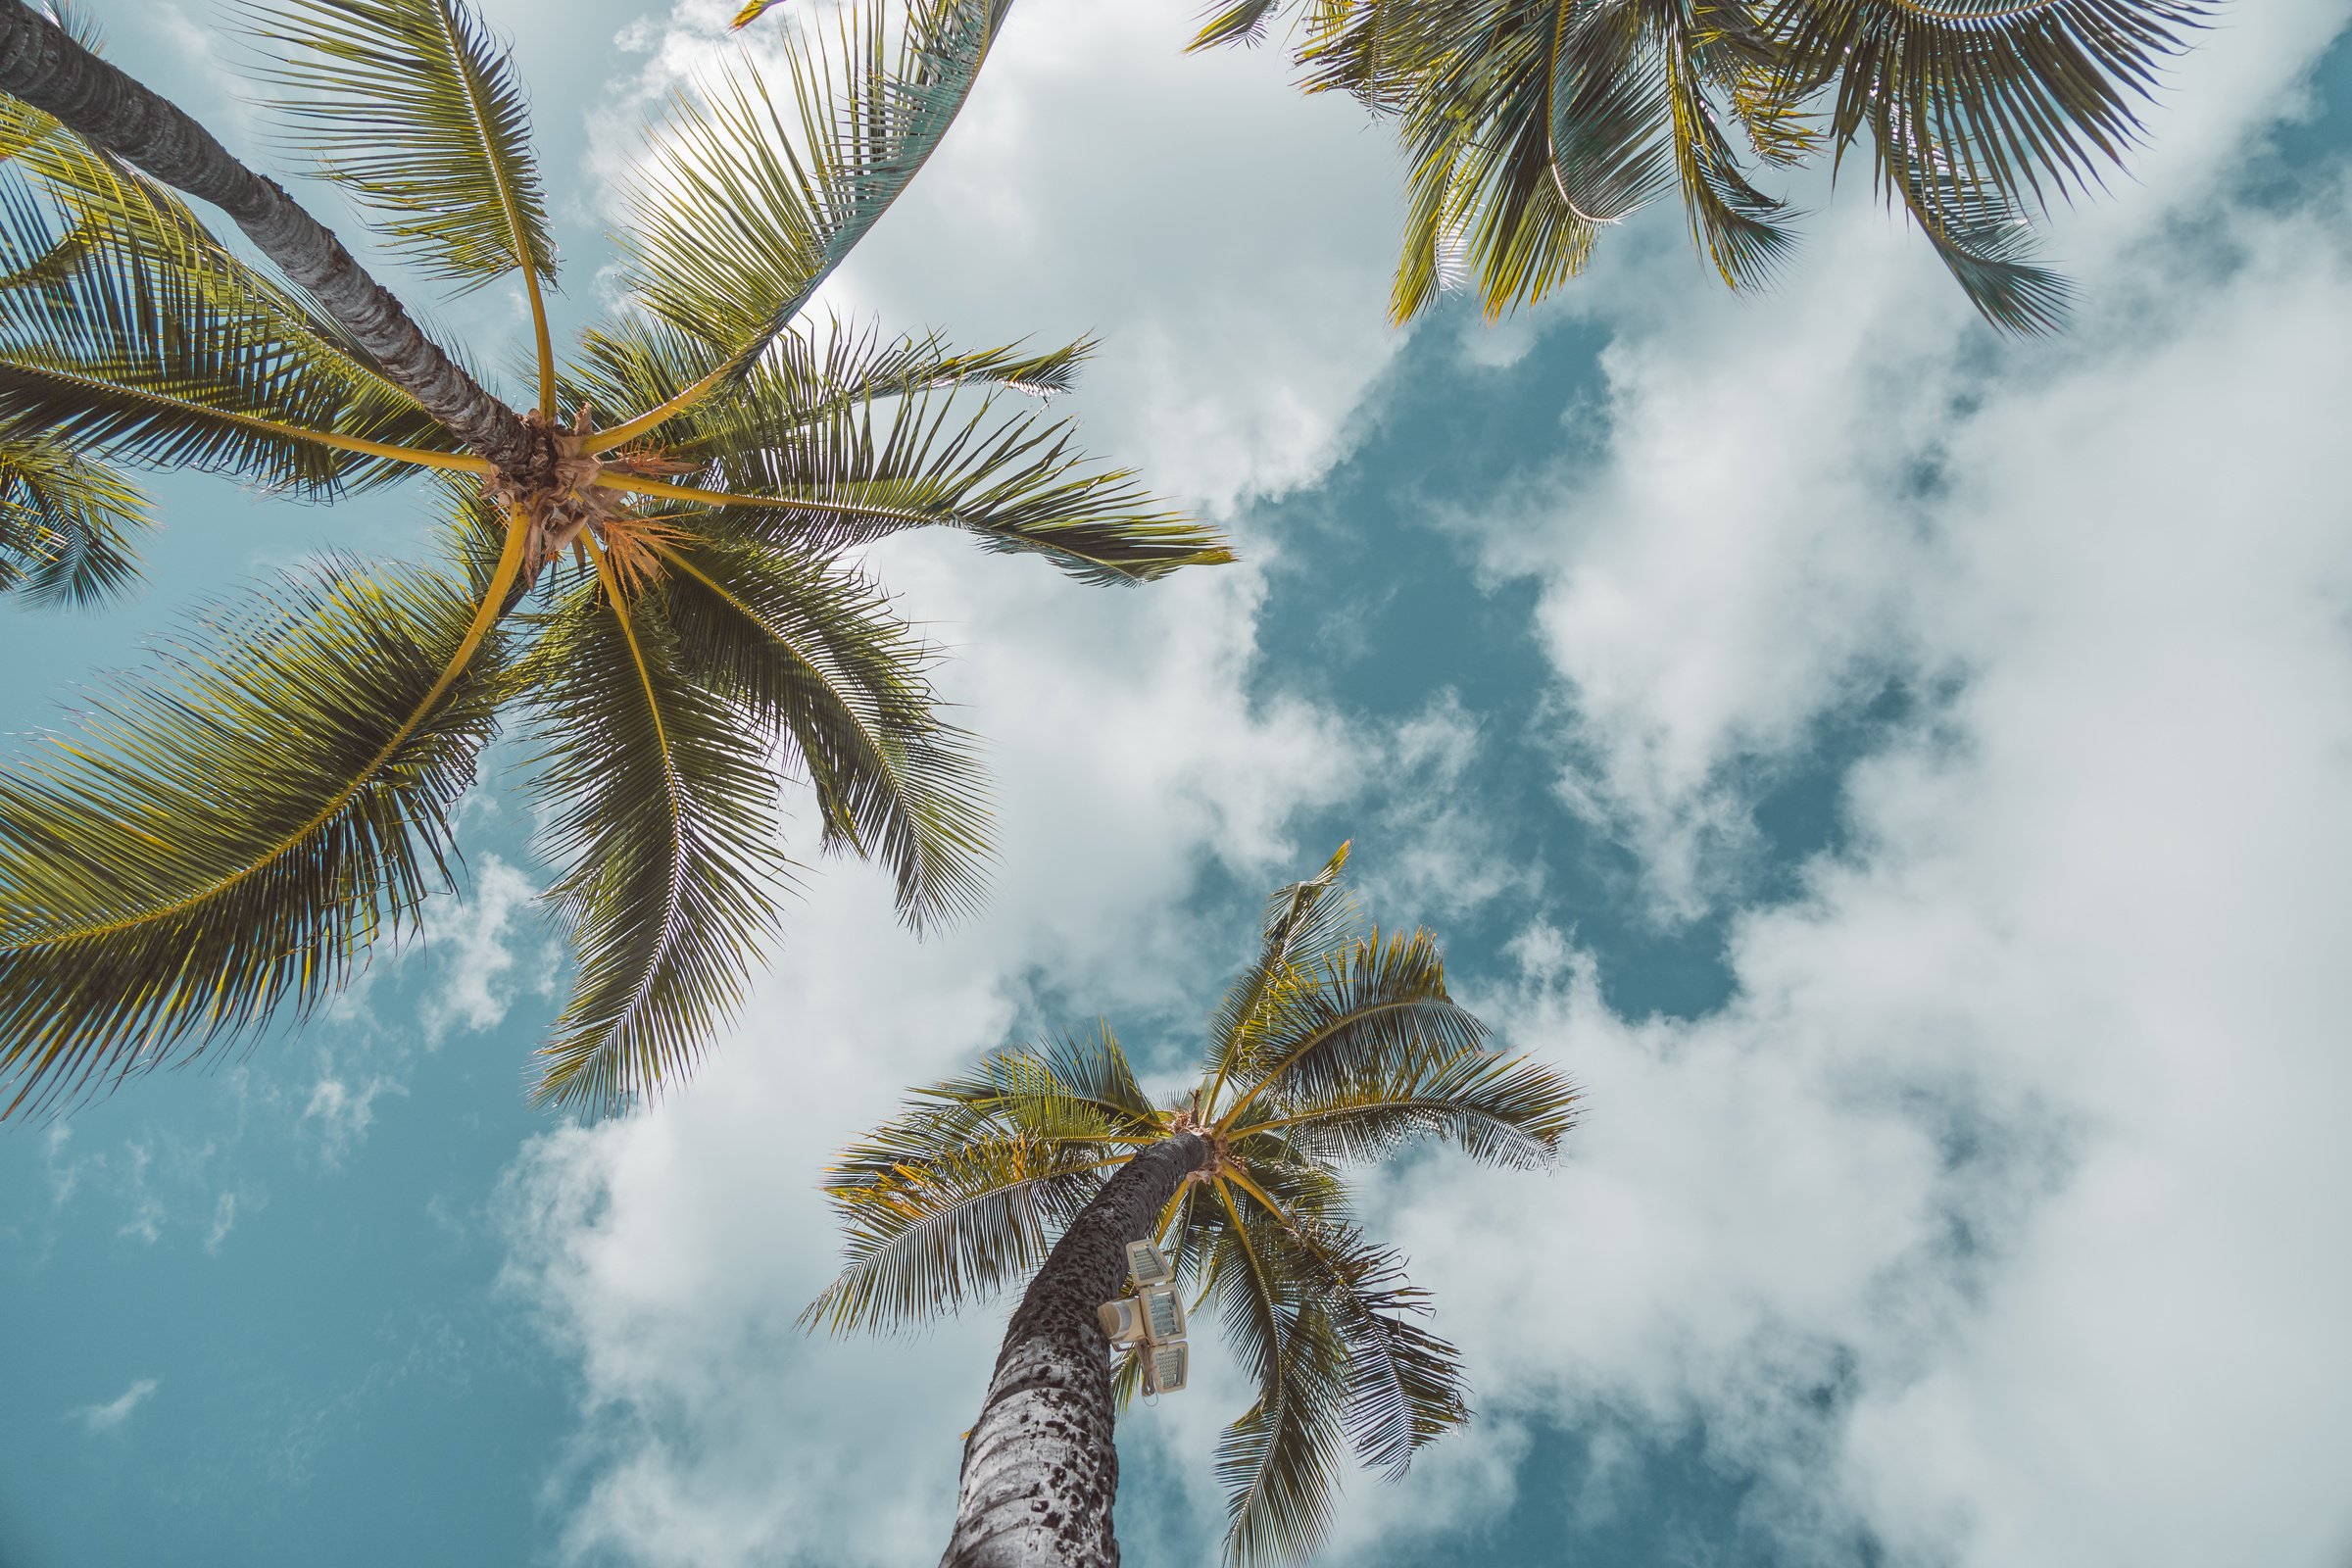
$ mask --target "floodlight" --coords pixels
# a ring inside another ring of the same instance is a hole
[[[1128,1243],[1127,1254],[1131,1276],[1139,1287],[1168,1284],[1175,1279],[1174,1271],[1166,1257],[1151,1240]]]
[[[1154,1345],[1179,1340],[1185,1335],[1185,1312],[1181,1298],[1173,1286],[1162,1285],[1143,1288],[1138,1294],[1146,1335]]]
[[[1147,1339],[1148,1329],[1143,1303],[1135,1298],[1124,1298],[1102,1303],[1098,1309],[1099,1322],[1114,1347],[1140,1344]]]
[[[1152,1346],[1146,1353],[1145,1378],[1146,1392],[1153,1395],[1180,1392],[1186,1385],[1189,1356],[1187,1345],[1179,1343]]]

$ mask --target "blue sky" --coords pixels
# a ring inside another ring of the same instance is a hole
[[[155,1075],[67,1118],[0,1132],[0,1563],[867,1564],[936,1551],[1000,1316],[885,1344],[808,1341],[790,1326],[833,1257],[812,1186],[825,1155],[915,1083],[1014,1036],[1105,1014],[1151,1066],[1181,1063],[1266,890],[1348,838],[1372,907],[1436,929],[1474,1007],[1588,1086],[1590,1117],[1548,1178],[1408,1159],[1365,1188],[1469,1358],[1481,1418],[1394,1487],[1353,1480],[1328,1562],[2340,1565],[2351,1548],[2352,1353],[2341,955],[2352,932],[2352,560],[2333,451],[2352,393],[2346,4],[2284,0],[2228,10],[2165,90],[2134,178],[2056,225],[2082,306],[2063,341],[2000,345],[1863,191],[1813,189],[1806,250],[1776,295],[1724,297],[1661,210],[1613,231],[1591,277],[1496,328],[1450,308],[1402,335],[1383,325],[1396,170],[1345,105],[1298,100],[1271,51],[1185,61],[1186,6],[1024,0],[953,142],[828,292],[835,310],[973,342],[1102,336],[1078,411],[1089,440],[1233,527],[1246,566],[1115,595],[937,539],[893,542],[874,564],[956,656],[946,675],[997,772],[1004,857],[986,913],[921,945],[894,927],[881,878],[811,858],[774,969],[695,1085],[645,1114],[588,1129],[529,1113],[521,1090],[563,962],[534,914],[529,821],[493,777],[466,811],[470,888],[327,1013],[211,1069]],[[320,549],[414,550],[422,524],[402,496],[325,512],[170,478],[144,594],[105,616],[0,616],[0,731],[23,735],[208,597]],[[645,102],[710,55],[721,7],[492,0],[532,83],[574,306],[596,298],[602,187]],[[1206,1456],[1240,1383],[1207,1355],[1194,1390],[1123,1425],[1122,1539],[1139,1565],[1212,1562],[1219,1509]],[[114,54],[252,148],[209,12],[112,4]],[[518,302],[487,292],[439,313],[488,362],[513,338]]]

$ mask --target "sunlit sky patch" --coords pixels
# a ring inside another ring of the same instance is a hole
[[[1497,327],[1448,308],[1402,335],[1383,324],[1397,171],[1348,105],[1298,99],[1274,51],[1184,59],[1188,5],[1024,0],[951,144],[825,295],[836,312],[963,341],[1103,339],[1075,406],[1089,441],[1233,527],[1245,565],[1114,594],[945,539],[894,540],[875,565],[956,656],[945,676],[999,780],[1002,859],[986,913],[922,944],[896,927],[879,872],[816,856],[804,809],[784,954],[697,1083],[644,1115],[584,1129],[530,1113],[522,1090],[564,961],[535,913],[528,810],[490,775],[465,817],[469,887],[329,1011],[229,1062],[149,1077],[72,1116],[0,1130],[0,1563],[16,1568],[116,1563],[881,1565],[936,1554],[1002,1314],[893,1343],[811,1341],[792,1326],[834,1257],[813,1186],[825,1154],[919,1082],[1008,1039],[1106,1014],[1149,1069],[1182,1062],[1268,886],[1314,868],[1343,837],[1380,918],[1436,929],[1471,1006],[1587,1086],[1589,1117],[1548,1178],[1407,1159],[1367,1190],[1468,1358],[1480,1418],[1392,1487],[1351,1479],[1332,1563],[2340,1566],[2352,1551],[2352,1276],[2344,951],[2352,944],[2352,541],[2335,452],[2352,396],[2352,87],[2338,0],[2230,8],[2169,79],[2133,180],[2054,224],[2082,303],[2069,336],[2001,344],[1863,189],[1804,185],[1807,244],[1777,294],[1724,297],[1663,208],[1612,232],[1592,276]],[[416,550],[422,493],[318,511],[170,477],[144,594],[105,615],[0,614],[0,731],[49,725],[82,682],[244,579],[318,552]],[[607,172],[643,105],[716,49],[724,5],[487,0],[531,81],[575,318],[597,298]],[[1213,1561],[1222,1511],[1206,1457],[1241,1379],[1204,1349],[1192,1391],[1123,1422],[1122,1540],[1145,1568]],[[96,3],[119,61],[256,149],[209,12]],[[435,309],[491,365],[520,329],[519,301],[490,290]]]

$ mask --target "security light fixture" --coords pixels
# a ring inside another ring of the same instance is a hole
[[[1182,1341],[1173,1344],[1152,1346],[1146,1352],[1145,1375],[1145,1392],[1155,1395],[1179,1392],[1186,1386],[1189,1358],[1189,1348]]]
[[[1146,1340],[1147,1334],[1142,1302],[1136,1298],[1123,1298],[1100,1304],[1098,1311],[1099,1321],[1114,1348],[1140,1345]]]
[[[1126,1248],[1131,1277],[1137,1286],[1142,1287],[1171,1284],[1176,1276],[1168,1259],[1151,1240],[1130,1242]]]
[[[1097,1317],[1114,1348],[1125,1348],[1142,1358],[1146,1392],[1153,1394],[1179,1391],[1185,1386],[1189,1352],[1185,1344],[1186,1314],[1169,1260],[1152,1241],[1128,1243],[1127,1255],[1137,1294],[1100,1304]]]
[[[1147,1337],[1155,1345],[1181,1341],[1185,1334],[1185,1312],[1181,1298],[1173,1286],[1152,1286],[1139,1292]]]

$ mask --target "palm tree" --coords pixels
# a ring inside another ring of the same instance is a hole
[[[281,113],[396,256],[460,290],[519,279],[535,338],[520,413],[496,398],[276,184],[249,172],[182,113],[93,55],[86,31],[0,1],[0,565],[48,592],[91,591],[120,576],[112,542],[137,502],[111,465],[209,468],[314,501],[424,473],[449,525],[437,563],[386,567],[331,559],[206,614],[199,633],[0,779],[0,1073],[17,1091],[0,1111],[58,1102],[316,1004],[454,872],[453,814],[502,715],[519,713],[533,742],[534,800],[562,875],[549,895],[577,954],[577,981],[544,1054],[541,1100],[595,1110],[678,1081],[773,929],[780,753],[808,777],[828,848],[880,858],[895,876],[900,913],[918,929],[970,902],[987,821],[966,735],[941,718],[927,673],[933,656],[848,554],[915,526],[963,528],[991,550],[1037,553],[1086,582],[1131,582],[1228,558],[1217,538],[1074,452],[1069,429],[1021,397],[1066,387],[1087,347],[956,353],[939,340],[802,322],[811,293],[916,172],[955,115],[1001,19],[991,0],[922,0],[900,24],[853,12],[827,41],[798,41],[780,88],[741,62],[667,107],[636,166],[617,279],[624,303],[557,359],[545,301],[558,268],[514,60],[463,0],[289,0],[249,14]],[[285,280],[219,238],[181,191],[222,208]],[[60,554],[24,520],[87,540]]]
[[[843,1154],[825,1182],[846,1235],[847,1266],[804,1317],[839,1331],[918,1325],[1035,1274],[1010,1321],[985,1402],[965,1445],[956,1526],[942,1568],[1055,1562],[1081,1568],[1114,1564],[1113,1376],[1097,1307],[1122,1291],[1128,1242],[1155,1238],[1173,1260],[1179,1285],[1215,1308],[1228,1344],[1257,1386],[1258,1399],[1222,1435],[1215,1464],[1229,1494],[1228,1557],[1241,1565],[1300,1559],[1325,1535],[1343,1448],[1393,1478],[1421,1447],[1468,1418],[1456,1350],[1420,1324],[1429,1297],[1406,1281],[1401,1256],[1357,1229],[1340,1164],[1382,1158],[1421,1137],[1450,1143],[1481,1162],[1523,1168],[1546,1166],[1573,1121],[1576,1090],[1546,1067],[1489,1050],[1483,1025],[1450,1000],[1433,938],[1362,932],[1341,881],[1346,845],[1316,876],[1275,892],[1267,906],[1258,956],[1216,1009],[1198,1087],[1164,1104],[1145,1094],[1111,1032],[995,1053],[967,1075],[921,1091],[908,1109]],[[1116,1371],[1118,1405],[1136,1394],[1144,1373],[1132,1355]]]
[[[2064,318],[2066,283],[2032,258],[2031,217],[2096,187],[2143,133],[2133,108],[2211,8],[2206,0],[1299,0],[1298,65],[1306,90],[1343,90],[1396,122],[1410,165],[1407,220],[1392,306],[1401,322],[1473,267],[1490,317],[1539,298],[1583,269],[1600,230],[1670,188],[1680,187],[1694,241],[1732,287],[1765,283],[1791,251],[1790,210],[1751,181],[1754,165],[1783,170],[1827,155],[1838,168],[1861,145],[1875,189],[1922,231],[1972,302],[1996,326],[2015,333],[2049,332]],[[1221,0],[1193,47],[1259,39],[1290,0]]]

